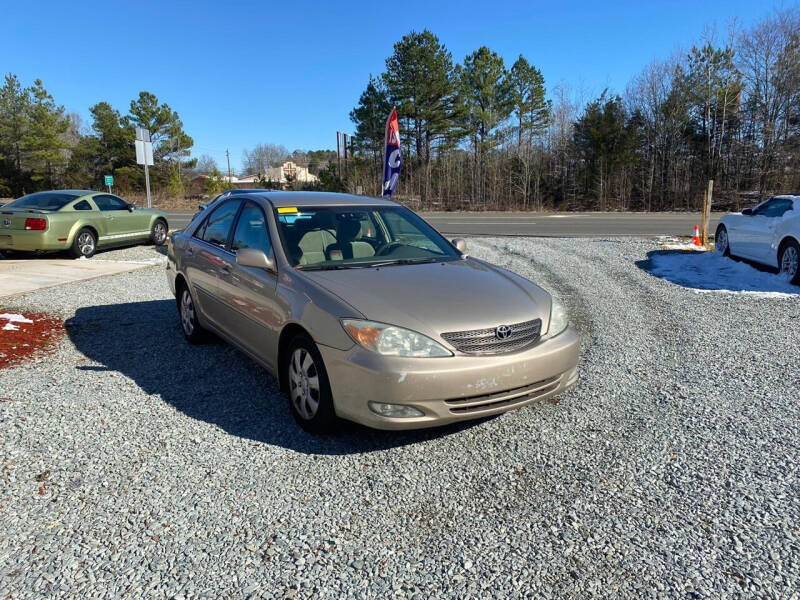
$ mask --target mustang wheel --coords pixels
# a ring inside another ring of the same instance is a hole
[[[199,324],[192,297],[188,287],[184,284],[179,288],[179,292],[177,300],[180,319],[183,332],[186,339],[189,343],[194,344],[200,343],[206,339],[206,332]]]
[[[285,362],[284,376],[287,386],[291,410],[296,421],[303,429],[313,433],[324,433],[332,430],[336,423],[336,419],[328,377],[320,354],[314,342],[307,336],[301,334],[294,338],[289,347],[288,358]]]
[[[77,258],[86,257],[84,258],[89,258],[95,254],[96,250],[97,240],[95,235],[89,228],[83,228],[77,233],[69,251],[72,257]]]
[[[715,238],[715,251],[723,255],[721,256],[730,256],[730,249],[728,236],[726,227],[720,223],[716,231]]]
[[[152,244],[159,246],[164,245],[167,239],[168,231],[166,222],[162,219],[157,219],[152,226],[150,239]]]
[[[800,284],[800,245],[793,240],[789,240],[782,246],[779,258],[780,276],[784,280],[794,284]]]

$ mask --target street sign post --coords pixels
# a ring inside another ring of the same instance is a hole
[[[114,180],[112,175],[106,175],[105,174],[104,179],[105,184],[108,188],[109,193],[111,193],[111,188],[114,184]]]
[[[152,143],[149,130],[137,126],[135,129],[136,134],[135,147],[137,164],[144,164],[147,201],[147,207],[152,208],[150,189],[149,173],[148,166],[154,165],[153,158]]]

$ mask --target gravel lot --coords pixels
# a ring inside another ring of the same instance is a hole
[[[775,298],[696,293],[651,275],[636,264],[658,245],[642,239],[470,239],[471,252],[532,278],[564,299],[583,338],[582,381],[556,403],[546,403],[473,424],[415,433],[372,432],[353,426],[331,437],[314,438],[297,429],[273,379],[241,354],[220,342],[193,348],[183,342],[162,266],[28,294],[4,308],[52,312],[69,318],[68,336],[54,355],[0,374],[0,597],[507,598],[739,598],[797,598],[800,587],[800,401],[800,302],[797,297]],[[119,251],[126,261],[154,257],[152,248]]]

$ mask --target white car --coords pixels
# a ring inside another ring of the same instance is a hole
[[[739,213],[730,214],[723,217],[716,231],[715,250],[725,256],[735,256],[780,269],[781,278],[795,284],[800,284],[800,196],[781,195],[773,197],[750,209],[746,209]]]

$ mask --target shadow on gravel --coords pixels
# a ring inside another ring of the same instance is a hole
[[[259,365],[226,343],[218,341],[198,346],[189,345],[184,339],[179,326],[175,303],[172,299],[80,308],[65,324],[69,338],[81,353],[99,365],[77,365],[76,369],[88,371],[117,371],[130,378],[148,395],[157,395],[183,413],[195,419],[215,425],[232,435],[305,453],[335,455],[370,452],[416,443],[452,434],[472,426],[479,421],[433,429],[407,432],[376,431],[350,423],[343,423],[340,432],[325,436],[313,436],[300,429],[294,421],[285,398],[278,390],[277,381]]]
[[[45,252],[33,252],[11,251],[5,250],[0,252],[0,260],[7,259],[19,260],[24,259],[28,260],[39,259],[47,259],[58,258],[74,260],[67,251]],[[167,246],[156,246],[144,244],[138,244],[133,246],[116,246],[99,248],[96,253],[92,258],[97,258],[102,259],[103,255],[110,252],[135,248],[140,246],[150,248],[163,256],[167,256]]]
[[[635,261],[637,267],[655,276],[687,288],[704,291],[716,291],[736,293],[753,293],[767,295],[800,295],[800,286],[793,285],[781,279],[774,269],[760,265],[756,265],[739,259],[724,257],[717,253],[677,250],[656,250],[648,253],[646,260]]]

